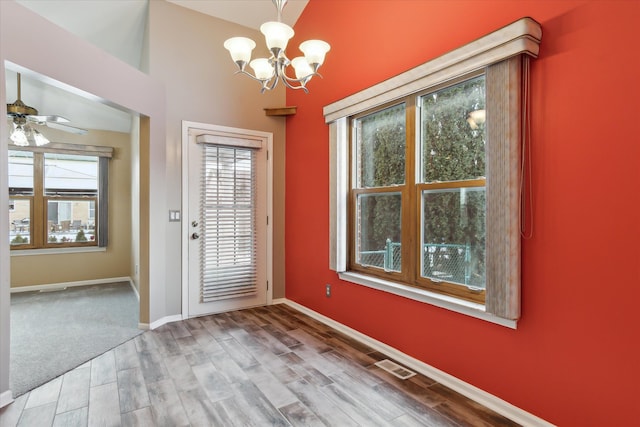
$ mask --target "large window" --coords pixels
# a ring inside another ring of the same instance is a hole
[[[352,119],[352,149],[351,168],[353,177],[349,223],[354,231],[350,261],[351,269],[478,302],[484,302],[485,275],[485,147],[486,143],[485,120],[485,76],[481,74],[456,84],[410,96],[395,105],[359,115]],[[421,236],[416,246],[414,237]]]
[[[8,150],[8,165],[10,209],[9,237],[11,249],[26,249],[99,246],[106,246],[106,208],[103,215],[96,216],[96,211],[101,212],[100,205],[107,204],[108,160],[112,149],[97,150],[86,150],[86,154],[76,146],[67,146],[63,148],[48,147],[31,150],[27,147]]]
[[[495,32],[400,75],[325,107],[325,119],[330,129],[330,267],[344,280],[392,293],[512,327],[520,314],[520,265],[521,157],[526,140],[529,58],[537,56],[541,35],[540,25],[529,18],[524,18]]]

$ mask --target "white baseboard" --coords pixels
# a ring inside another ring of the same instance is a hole
[[[552,427],[552,424],[468,383],[406,354],[392,347],[299,304],[285,299],[284,303],[305,314],[388,356],[406,367],[414,370],[442,384],[500,414],[524,426],[541,427]]]
[[[32,291],[52,291],[71,287],[95,285],[123,282],[127,282],[131,284],[135,292],[135,286],[132,285],[132,281],[130,277],[126,276],[127,277],[119,277],[79,281],[55,283],[39,285],[13,287],[9,289],[11,293],[27,292]]]
[[[0,394],[0,408],[2,408],[8,405],[14,401],[11,390],[8,390]]]
[[[271,305],[275,305],[280,304],[287,303],[288,300],[285,298],[277,298],[279,299],[274,299],[271,301]]]
[[[150,324],[139,324],[140,329],[145,329],[145,328],[141,327],[141,325],[146,325],[146,330],[147,329],[151,329],[152,330],[157,328],[165,324],[173,322],[180,321],[184,320],[182,315],[180,314],[178,315],[166,316],[153,322]]]
[[[133,281],[130,277],[129,279],[129,283],[131,287],[135,294],[138,301],[139,303],[140,301],[140,296],[138,290]]]

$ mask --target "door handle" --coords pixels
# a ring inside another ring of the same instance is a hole
[[[195,240],[199,238],[199,234],[195,232],[193,234],[192,232],[191,239],[194,240]]]

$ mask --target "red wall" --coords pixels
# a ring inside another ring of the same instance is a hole
[[[640,301],[640,230],[638,211],[640,175],[640,75],[638,39],[640,1],[408,1],[311,0],[295,27],[296,35],[288,52],[293,57],[301,40],[321,37],[333,46],[321,71],[325,79],[315,79],[309,84],[310,94],[288,91],[286,104],[299,106],[297,115],[287,118],[286,181],[286,297],[474,385],[548,421],[565,426],[640,425],[636,399],[640,380],[640,331],[637,308]],[[481,37],[527,15],[541,23],[543,31],[540,55],[531,66],[533,238],[523,241],[522,316],[515,330],[339,280],[328,268],[328,126],[323,122],[322,107]],[[324,297],[324,284],[332,283],[332,298]]]

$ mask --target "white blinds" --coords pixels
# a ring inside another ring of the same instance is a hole
[[[253,295],[257,290],[255,202],[256,184],[256,167],[255,150],[248,148],[205,144],[203,146],[201,194],[201,303]]]

